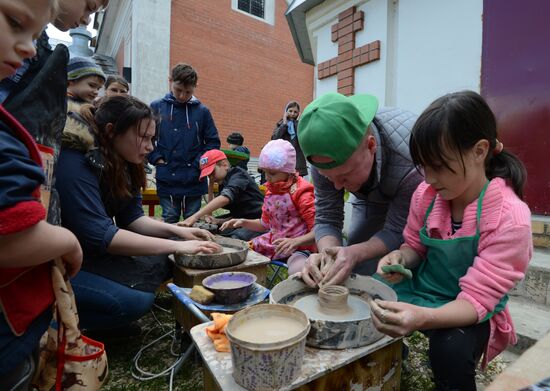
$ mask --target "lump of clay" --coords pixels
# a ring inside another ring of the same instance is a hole
[[[203,220],[200,220],[194,224],[193,223],[193,227],[207,230],[212,233],[215,234],[217,234],[219,232],[219,228],[217,224],[209,223]]]
[[[328,271],[334,264],[336,260],[337,250],[332,248],[328,248],[323,251],[322,256],[320,263],[319,268],[321,274],[320,278],[324,279]],[[320,289],[324,285],[322,281],[318,285]]]
[[[199,285],[195,285],[192,289],[190,294],[190,298],[196,302],[201,304],[206,305],[210,303],[214,300],[214,293]]]

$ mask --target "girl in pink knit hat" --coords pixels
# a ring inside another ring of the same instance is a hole
[[[314,188],[312,184],[301,177],[296,171],[296,151],[290,142],[281,139],[271,141],[264,146],[259,157],[259,168],[265,172],[267,183],[267,190],[265,195],[261,218],[256,220],[244,219],[232,219],[222,225],[221,230],[242,227],[247,229],[266,233],[252,240],[251,245],[252,249],[272,259],[287,259],[289,275],[301,271],[304,264],[310,253],[316,251],[314,234],[313,230],[315,214],[314,199]]]

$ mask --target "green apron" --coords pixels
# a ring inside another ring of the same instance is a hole
[[[459,279],[465,275],[468,269],[472,265],[477,254],[478,243],[480,235],[479,227],[482,208],[482,201],[489,182],[487,182],[480,193],[477,205],[476,232],[474,236],[461,237],[453,239],[436,239],[428,237],[426,225],[427,219],[433,208],[436,196],[432,201],[424,217],[424,224],[420,231],[421,242],[427,249],[426,258],[420,265],[413,270],[413,279],[405,280],[392,286],[398,295],[398,300],[419,306],[436,308],[454,300],[460,292]],[[493,312],[487,314],[483,321],[490,319],[494,314],[503,310],[509,297],[505,295],[498,304]]]

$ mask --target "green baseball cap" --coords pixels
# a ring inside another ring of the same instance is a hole
[[[298,127],[298,137],[301,148],[307,160],[316,167],[324,169],[330,169],[341,165],[351,156],[361,143],[378,109],[378,99],[371,95],[361,94],[348,97],[338,93],[331,92],[323,95],[316,99],[307,106],[303,112]],[[332,162],[320,163],[311,161],[310,156],[322,156],[332,158]]]

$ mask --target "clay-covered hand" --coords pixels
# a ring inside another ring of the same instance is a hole
[[[81,247],[76,237],[71,233],[74,239],[73,247],[69,252],[61,256],[64,263],[65,269],[67,273],[70,277],[74,277],[77,274],[81,267],[83,259],[83,255]]]
[[[220,220],[210,215],[208,215],[204,217],[204,221],[209,224],[216,224],[216,225],[220,224]]]
[[[309,286],[313,288],[317,287],[320,282],[322,281],[323,277],[320,270],[323,253],[312,253],[308,258],[305,263],[301,273],[302,280]]]
[[[178,254],[190,254],[203,253],[208,254],[219,253],[222,251],[222,247],[214,242],[193,240],[177,242],[177,247],[175,252]]]
[[[272,244],[276,246],[275,253],[286,257],[290,256],[299,246],[299,244],[297,240],[293,238],[282,238],[274,240]]]
[[[426,315],[426,308],[402,302],[395,302],[375,300],[370,303],[371,309],[371,315],[374,325],[378,331],[393,337],[407,336],[414,331],[421,329]]]
[[[400,250],[394,250],[379,260],[376,273],[390,283],[394,284],[402,281],[404,276],[402,273],[394,272],[387,272],[383,269],[388,269],[384,266],[401,265],[405,266],[405,262],[403,254]]]
[[[231,219],[222,224],[222,225],[220,228],[221,231],[226,231],[224,230],[238,228],[242,227],[244,223],[244,219]]]
[[[178,237],[189,240],[196,240],[213,241],[215,236],[208,231],[203,229],[195,228],[185,228],[183,227],[178,230]]]
[[[192,216],[189,217],[183,221],[177,223],[178,226],[187,227],[192,227],[198,220],[196,217]]]
[[[319,286],[330,285],[336,285],[341,283],[346,280],[351,273],[354,267],[356,262],[351,251],[350,251],[348,247],[331,247],[323,250],[325,267],[321,271],[324,276]]]

